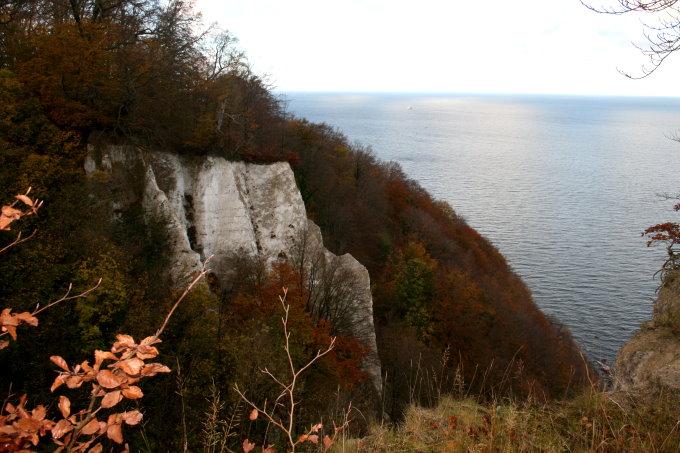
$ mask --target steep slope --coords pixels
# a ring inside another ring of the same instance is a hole
[[[654,312],[653,319],[641,328],[621,349],[616,359],[615,368],[616,372],[615,383],[616,388],[622,390],[630,390],[638,388],[668,388],[676,390],[680,389],[680,272],[676,271],[667,275],[654,306]]]
[[[159,151],[147,151],[131,146],[100,144],[89,145],[85,168],[90,178],[106,178],[111,188],[111,198],[117,210],[136,201],[141,203],[147,216],[164,222],[168,237],[170,266],[168,271],[174,283],[179,286],[210,257],[212,274],[221,288],[232,286],[237,263],[248,257],[259,259],[269,269],[277,262],[292,262],[307,269],[309,301],[324,297],[324,284],[333,277],[344,275],[346,307],[340,307],[348,312],[347,330],[373,352],[364,360],[364,367],[376,388],[380,390],[380,366],[377,356],[369,272],[349,254],[336,256],[324,248],[319,227],[307,219],[305,207],[289,164],[284,162],[262,165],[228,161],[221,157],[182,157],[174,153]]]

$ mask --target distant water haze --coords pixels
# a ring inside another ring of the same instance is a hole
[[[546,314],[568,326],[590,359],[612,362],[617,352],[643,322],[649,320],[658,280],[652,278],[665,256],[663,248],[647,248],[640,232],[652,224],[678,220],[671,201],[662,199],[659,194],[680,192],[680,144],[669,138],[680,129],[680,98],[569,97],[547,96],[284,93],[290,113],[336,127],[354,141],[370,146],[380,159],[398,162],[408,174],[436,197],[450,203],[457,212],[496,246],[532,290],[536,302]]]

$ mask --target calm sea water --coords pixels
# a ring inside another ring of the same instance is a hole
[[[652,278],[666,252],[661,248],[647,248],[641,233],[647,226],[678,218],[672,209],[673,202],[659,198],[659,193],[680,193],[680,144],[669,139],[680,127],[680,99],[656,98],[522,96],[284,93],[290,112],[315,122],[324,122],[344,132],[352,140],[371,146],[378,158],[397,162],[437,198],[445,200],[475,228],[487,237],[507,258],[514,270],[525,280],[542,310],[567,325],[590,359],[612,361],[622,344],[650,317],[658,281]]]

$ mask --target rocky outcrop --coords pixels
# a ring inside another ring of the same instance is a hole
[[[276,163],[265,165],[229,161],[217,156],[187,157],[168,152],[142,150],[136,147],[105,144],[90,144],[84,168],[90,178],[105,178],[110,189],[114,211],[132,203],[141,203],[147,216],[161,220],[167,231],[170,265],[168,271],[174,284],[182,286],[190,274],[200,269],[207,258],[211,257],[210,267],[217,280],[226,285],[232,276],[232,263],[247,256],[258,259],[268,267],[278,261],[288,261],[303,269],[310,294],[311,309],[323,314],[330,309],[335,313],[344,313],[342,319],[348,320],[347,329],[373,351],[377,350],[372,311],[372,301],[368,270],[350,255],[336,256],[324,248],[320,230],[306,215],[306,210],[289,163]],[[376,388],[380,390],[380,365],[377,354],[373,353],[365,360],[364,367]]]
[[[663,388],[680,389],[680,270],[667,275],[654,306],[654,313],[652,321],[646,324],[631,340],[627,342],[618,354],[615,365],[615,388],[622,390]]]

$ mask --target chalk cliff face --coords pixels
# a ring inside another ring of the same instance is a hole
[[[616,364],[615,387],[624,390],[651,388],[661,388],[680,389],[680,270],[668,275],[660,291],[654,307],[654,315],[652,321],[644,326],[630,341],[626,343],[617,356]]]
[[[373,351],[377,350],[372,311],[372,301],[368,271],[349,254],[338,257],[324,248],[320,230],[306,215],[306,210],[288,162],[263,165],[228,161],[220,157],[183,157],[173,153],[157,151],[145,151],[131,146],[89,145],[85,166],[88,176],[109,178],[114,208],[140,202],[148,216],[160,219],[166,226],[171,250],[169,274],[175,284],[180,287],[192,272],[201,269],[205,260],[212,255],[210,267],[220,283],[227,283],[231,275],[230,263],[246,255],[262,260],[267,267],[278,261],[287,261],[304,268],[312,309],[323,315],[330,307],[317,301],[334,300],[333,311],[346,311],[347,329]],[[377,354],[373,353],[365,360],[364,367],[376,388],[380,390],[380,365]],[[334,289],[331,299],[329,288],[343,288],[340,297]]]

